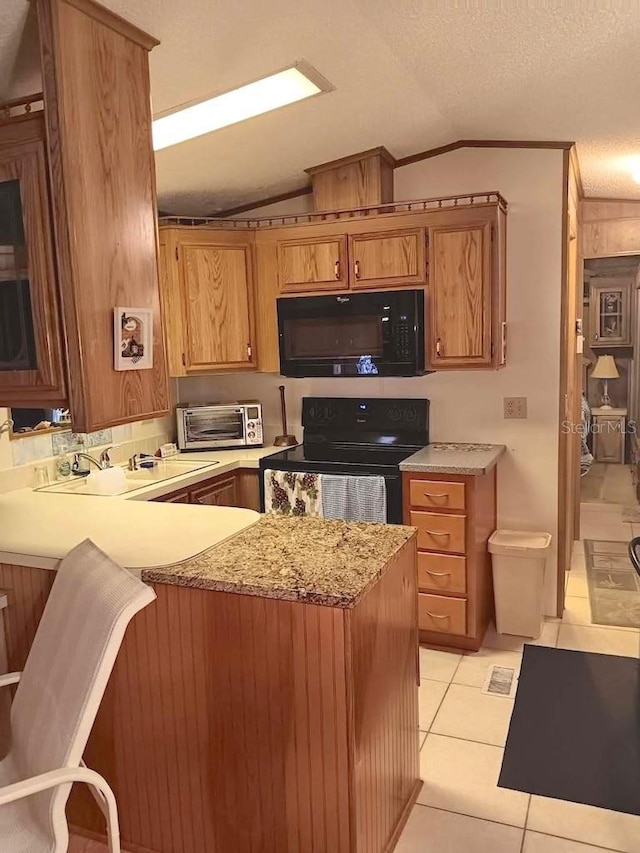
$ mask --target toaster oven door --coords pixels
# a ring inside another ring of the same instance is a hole
[[[182,450],[204,450],[225,447],[245,446],[247,443],[245,417],[245,411],[242,407],[232,406],[217,406],[213,407],[198,407],[181,410],[182,423],[183,445]]]

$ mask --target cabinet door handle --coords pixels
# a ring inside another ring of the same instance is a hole
[[[360,265],[359,260],[356,260],[354,266],[354,275],[356,279],[360,279]]]
[[[427,574],[433,577],[451,577],[451,572],[435,572],[430,570],[426,570]]]
[[[437,619],[447,619],[450,617],[446,614],[437,614],[430,611],[426,611],[428,615],[432,618]]]
[[[436,354],[439,358],[440,357],[442,353],[442,344],[441,339],[438,338],[436,342]]]
[[[446,493],[436,493],[424,492],[424,496],[431,498],[444,499],[449,497],[450,496]]]
[[[426,529],[425,528],[425,532],[430,535],[436,537],[448,537],[452,536],[450,532],[442,531],[434,531]]]
[[[251,359],[252,355],[252,347],[250,343],[248,343],[247,346],[247,358],[250,359]]]
[[[340,260],[336,260],[334,264],[334,275],[336,280],[340,279]]]

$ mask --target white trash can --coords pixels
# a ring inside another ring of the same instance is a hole
[[[489,539],[489,550],[492,555],[493,577],[497,632],[503,634],[523,636],[537,639],[541,634],[543,622],[543,602],[545,563],[552,539],[550,533],[507,530],[496,530]]]

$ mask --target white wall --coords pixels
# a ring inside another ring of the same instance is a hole
[[[562,151],[541,149],[462,149],[395,170],[395,200],[404,200],[497,190],[509,201],[507,228],[507,300],[508,346],[507,366],[499,371],[448,371],[411,379],[358,378],[354,379],[293,380],[265,374],[190,378],[178,381],[181,402],[215,399],[257,398],[263,402],[269,438],[279,431],[278,384],[286,384],[291,426],[300,437],[300,400],[303,395],[427,396],[431,402],[431,441],[472,441],[502,443],[509,449],[498,470],[498,524],[504,527],[547,530],[557,535],[560,320],[562,228]],[[503,396],[527,396],[528,420],[508,421],[503,418]],[[549,565],[547,607],[549,614],[555,611],[555,554]],[[302,211],[300,198],[284,203],[278,213]]]

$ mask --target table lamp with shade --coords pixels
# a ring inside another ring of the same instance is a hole
[[[610,398],[608,394],[608,380],[620,377],[613,355],[600,355],[597,359],[596,365],[591,374],[591,378],[603,380],[603,392],[601,408],[606,409],[612,408]]]

